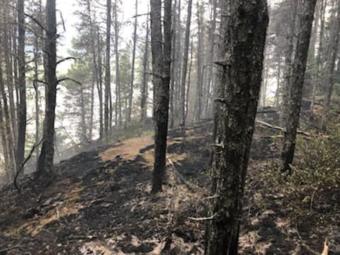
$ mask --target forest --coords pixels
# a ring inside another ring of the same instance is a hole
[[[172,255],[257,255],[340,255],[340,0],[28,0],[0,0],[0,255],[121,255],[125,254]]]

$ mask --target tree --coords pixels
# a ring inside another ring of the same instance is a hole
[[[152,193],[160,192],[162,189],[162,184],[165,171],[168,124],[169,108],[169,91],[171,59],[171,0],[164,0],[164,13],[163,22],[164,36],[162,32],[162,4],[161,0],[150,0],[151,12],[151,40],[152,62],[153,82],[155,94],[154,103],[155,136],[155,149],[154,164],[152,188]]]
[[[130,85],[129,102],[128,111],[127,122],[130,122],[131,120],[132,105],[133,99],[134,82],[135,72],[135,65],[136,53],[137,37],[137,33],[138,19],[137,21],[138,15],[138,0],[136,0],[135,3],[135,14],[134,25],[133,40],[132,59],[131,78]]]
[[[109,134],[109,130],[111,126],[110,119],[110,111],[111,107],[109,106],[110,102],[111,92],[111,63],[110,59],[111,55],[111,21],[111,11],[112,5],[111,0],[107,0],[106,13],[106,45],[105,66],[105,86],[104,107],[104,130],[105,138],[107,139]]]
[[[114,27],[115,41],[114,45],[115,59],[115,72],[116,92],[116,97],[115,112],[116,110],[115,122],[116,126],[122,126],[122,108],[121,91],[120,72],[120,68],[119,41],[119,33],[118,12],[118,4],[117,0],[115,0],[114,13]]]
[[[25,23],[24,4],[24,0],[18,0],[17,6],[18,10],[18,56],[19,78],[18,80],[19,84],[19,91],[18,114],[18,127],[17,150],[16,157],[17,163],[17,167],[20,167],[24,160],[25,152],[26,130],[27,109],[26,102],[26,77],[25,46]]]
[[[292,63],[288,105],[286,128],[286,131],[284,139],[282,154],[282,171],[291,171],[290,165],[293,161],[294,156],[297,132],[297,129],[299,125],[299,120],[302,100],[302,96],[304,81],[304,77],[305,73],[312,28],[315,8],[316,0],[301,0],[299,3],[299,8],[298,25],[297,29],[298,33],[294,58]]]
[[[340,1],[337,4],[337,10],[333,17],[331,25],[331,40],[329,46],[329,57],[326,59],[328,60],[326,65],[325,76],[325,87],[327,87],[327,90],[324,101],[324,112],[321,125],[322,129],[326,129],[326,123],[328,118],[331,102],[333,91],[335,81],[334,76],[335,66],[337,58],[339,48],[340,34]]]
[[[146,25],[145,44],[143,60],[143,67],[142,80],[141,99],[141,121],[144,123],[146,119],[147,113],[147,109],[148,89],[148,85],[149,57],[149,35],[150,31],[149,24],[149,16],[146,21]]]
[[[260,90],[263,65],[263,57],[268,20],[267,11],[267,5],[265,0],[250,1],[246,0],[233,1],[224,0],[222,9],[221,34],[224,50],[224,55],[218,55],[221,59],[217,62],[223,69],[222,74],[218,76],[219,92],[219,98],[214,99],[220,108],[216,113],[216,136],[214,149],[213,170],[213,184],[212,191],[215,197],[211,207],[211,215],[206,236],[207,240],[206,255],[238,255],[238,239],[242,209],[242,200],[249,157],[249,153],[254,129],[255,119]]]
[[[55,116],[56,100],[58,80],[57,81],[56,72],[57,63],[56,56],[56,41],[57,37],[56,16],[56,4],[55,0],[47,0],[46,5],[46,34],[44,56],[44,62],[46,86],[45,113],[44,125],[43,132],[43,140],[41,150],[38,161],[37,172],[37,178],[43,174],[51,174],[53,169],[54,149],[55,123]]]
[[[182,116],[181,124],[183,128],[184,131],[185,129],[185,124],[186,116],[185,112],[186,92],[186,83],[188,64],[189,49],[190,37],[191,16],[192,14],[192,0],[189,0],[188,4],[187,17],[185,34],[184,45],[183,64],[182,68],[181,87],[181,118]]]

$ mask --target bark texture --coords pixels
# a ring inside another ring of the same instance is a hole
[[[54,149],[55,123],[55,115],[56,101],[57,89],[58,81],[56,75],[56,68],[57,64],[56,55],[56,41],[57,37],[56,20],[56,4],[55,0],[47,0],[46,5],[46,29],[45,52],[44,59],[45,69],[46,91],[45,116],[43,134],[43,139],[42,146],[38,161],[37,172],[38,177],[42,174],[51,174],[53,169]]]
[[[267,5],[265,0],[250,1],[246,0],[234,1],[225,0],[223,3],[221,29],[225,52],[218,64],[222,67],[221,73],[217,76],[219,88],[218,95],[223,97],[216,99],[216,104],[220,105],[215,117],[216,132],[213,165],[213,184],[212,191],[217,198],[212,202],[211,211],[211,219],[208,225],[206,251],[206,255],[238,255],[238,240],[241,214],[242,210],[242,200],[249,157],[249,152],[253,134],[262,76],[264,47],[268,22]],[[219,49],[219,54],[224,49]]]
[[[151,47],[152,55],[153,81],[155,94],[154,101],[155,138],[155,151],[153,177],[152,188],[152,192],[158,192],[162,190],[162,184],[165,171],[166,159],[167,134],[168,130],[169,102],[169,94],[171,55],[171,0],[164,0],[164,8],[163,27],[162,24],[162,4],[161,0],[151,0]],[[163,36],[162,27],[165,31]]]
[[[295,54],[292,66],[290,84],[287,116],[286,129],[282,154],[282,171],[291,171],[290,165],[293,161],[295,150],[297,131],[299,124],[300,113],[302,100],[302,96],[306,66],[313,22],[316,3],[316,0],[299,0],[299,5],[298,28],[297,26],[298,35]]]

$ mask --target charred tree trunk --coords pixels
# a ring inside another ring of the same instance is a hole
[[[164,37],[162,33],[162,5],[161,0],[151,0],[151,41],[152,57],[153,77],[153,81],[155,93],[154,111],[155,127],[155,151],[153,177],[152,188],[152,192],[156,193],[162,191],[162,184],[165,171],[166,161],[167,134],[168,130],[169,100],[170,69],[171,63],[171,0],[164,0],[164,15],[163,19]]]
[[[206,251],[206,255],[238,255],[238,240],[240,224],[240,219],[242,212],[242,200],[249,157],[249,153],[255,124],[255,119],[260,89],[263,64],[263,57],[268,20],[267,11],[267,4],[265,0],[250,1],[246,0],[233,1],[225,0],[222,12],[222,31],[227,32],[222,34],[226,49],[226,55],[218,56],[224,58],[220,63],[223,69],[222,73],[218,76],[221,93],[225,97],[216,99],[216,103],[220,104],[220,108],[217,112],[216,123],[216,134],[213,165],[213,185],[212,190],[216,198],[212,203],[211,212],[211,219],[208,226]]]
[[[291,172],[290,165],[293,161],[295,150],[297,130],[299,123],[300,114],[305,73],[311,34],[313,22],[316,0],[300,0],[299,7],[300,14],[298,17],[298,35],[294,60],[293,59],[292,68],[289,95],[285,138],[282,153],[282,171],[286,171]]]
[[[56,18],[56,4],[55,0],[47,0],[46,5],[46,27],[45,52],[44,58],[45,68],[46,91],[45,108],[45,116],[43,134],[43,140],[40,155],[38,160],[37,173],[38,178],[42,174],[51,174],[53,169],[54,151],[55,125],[55,115],[56,101],[57,89],[58,81],[56,75],[56,68],[57,64],[56,55],[56,41],[57,37]]]
[[[25,59],[25,27],[24,4],[24,0],[18,0],[17,9],[18,7],[18,59],[19,77],[18,82],[19,80],[19,94],[18,117],[18,131],[16,159],[17,167],[21,167],[20,166],[24,159],[25,153],[26,129],[27,110],[26,101],[26,73],[25,64],[26,66]]]

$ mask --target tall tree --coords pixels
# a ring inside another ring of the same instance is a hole
[[[55,0],[47,0],[46,5],[46,34],[44,56],[46,88],[45,111],[45,116],[43,132],[43,140],[41,150],[38,161],[37,172],[38,177],[43,174],[51,174],[53,169],[54,151],[55,122],[55,114],[57,90],[58,81],[56,75],[57,60],[56,57],[57,32],[56,21],[56,4]]]
[[[185,129],[185,124],[186,116],[185,112],[186,96],[186,81],[187,77],[188,61],[189,52],[190,34],[191,21],[192,11],[192,0],[189,0],[188,3],[186,26],[184,44],[183,60],[182,64],[183,64],[182,68],[181,87],[181,115],[182,119],[181,120],[181,124],[183,128],[184,131]]]
[[[110,102],[111,88],[111,38],[111,22],[112,24],[111,18],[112,4],[111,0],[107,0],[106,5],[107,3],[106,10],[106,43],[105,64],[105,86],[104,107],[104,133],[106,138],[108,138],[110,126],[111,126],[110,119],[110,109],[111,107],[109,106]]]
[[[294,158],[297,130],[299,123],[300,114],[305,73],[312,28],[316,3],[316,0],[299,0],[299,11],[297,33],[298,34],[294,59],[292,64],[290,84],[287,116],[286,129],[282,154],[282,171],[291,171],[290,165],[293,161]]]
[[[18,114],[18,127],[17,150],[16,156],[17,162],[17,167],[21,167],[20,166],[24,159],[25,153],[26,129],[27,110],[26,101],[26,70],[25,65],[26,67],[25,54],[25,23],[24,4],[24,0],[18,0],[17,4],[18,12],[18,57],[19,79],[18,78],[19,86],[19,91]]]
[[[340,33],[340,2],[338,1],[336,5],[337,9],[332,19],[331,24],[331,39],[329,45],[329,57],[327,58],[327,62],[325,72],[325,79],[324,83],[327,90],[324,101],[324,112],[321,125],[323,129],[325,129],[328,118],[331,102],[333,91],[335,81],[334,76],[335,67],[338,54],[339,49]]]
[[[162,4],[161,0],[150,0],[151,12],[151,41],[153,80],[155,94],[154,101],[155,138],[155,149],[154,164],[152,188],[152,192],[156,193],[162,190],[162,184],[165,171],[166,159],[167,136],[168,130],[169,102],[169,90],[171,61],[171,11],[172,7],[171,0],[164,0],[164,9],[163,26],[164,36],[162,32]]]
[[[203,60],[203,55],[204,43],[203,45],[204,37],[204,23],[203,25],[204,17],[204,9],[202,3],[197,2],[197,14],[198,36],[197,57],[197,73],[196,71],[197,79],[196,94],[195,101],[196,99],[195,106],[195,120],[196,122],[200,120],[201,119],[202,109],[203,86],[204,71]]]
[[[134,82],[135,72],[135,66],[136,52],[137,40],[137,36],[138,16],[138,0],[136,0],[135,3],[135,10],[134,25],[133,40],[132,59],[131,76],[130,87],[129,98],[129,102],[127,118],[127,122],[130,122],[131,120],[132,107],[133,99]]]
[[[289,8],[289,15],[286,19],[287,24],[286,45],[284,52],[285,57],[284,64],[285,67],[283,72],[283,76],[284,82],[283,80],[282,97],[282,106],[281,121],[284,126],[287,120],[289,94],[288,92],[290,88],[290,82],[291,78],[292,66],[294,47],[294,41],[296,30],[296,22],[297,10],[298,2],[292,0],[288,0]]]
[[[145,44],[143,60],[143,67],[142,80],[141,99],[141,120],[144,124],[147,114],[147,109],[148,89],[148,77],[149,65],[149,35],[150,31],[149,22],[149,16],[148,16],[146,21],[146,25]]]
[[[116,92],[116,102],[115,106],[116,116],[115,123],[118,127],[122,125],[122,104],[121,91],[120,72],[120,68],[119,41],[119,33],[118,12],[118,4],[117,0],[115,0],[114,13],[114,27],[115,41],[114,45],[115,59],[115,72]]]
[[[257,0],[253,1],[243,0],[236,1],[224,0],[222,10],[221,34],[224,45],[224,54],[217,57],[223,58],[217,63],[223,68],[222,74],[216,77],[221,80],[216,83],[221,86],[219,96],[223,96],[216,99],[216,103],[220,105],[220,109],[216,113],[216,134],[213,165],[214,178],[212,190],[215,198],[211,208],[211,219],[207,229],[207,236],[206,255],[238,255],[238,240],[242,207],[242,200],[249,157],[249,152],[253,134],[262,76],[264,48],[268,21],[266,0]]]

